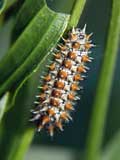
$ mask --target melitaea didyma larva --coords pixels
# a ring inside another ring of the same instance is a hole
[[[54,132],[57,128],[61,130],[62,132],[63,128],[63,124],[68,121],[72,119],[71,115],[71,111],[74,110],[73,102],[79,99],[80,98],[76,95],[76,91],[81,89],[79,86],[80,81],[84,80],[85,75],[83,74],[89,69],[86,65],[87,63],[92,61],[92,57],[88,55],[92,52],[88,50],[95,45],[91,43],[91,42],[90,38],[92,34],[87,34],[85,33],[86,29],[86,24],[83,29],[75,28],[73,27],[71,31],[68,32],[67,39],[62,38],[62,44],[59,43],[55,49],[53,51],[54,58],[52,62],[49,66],[49,70],[47,74],[43,77],[42,77],[44,81],[41,85],[40,87],[42,91],[36,96],[37,98],[35,109],[32,110],[32,118],[29,120],[35,122],[38,131],[41,131],[42,128],[46,129],[49,132],[50,136],[53,136]]]

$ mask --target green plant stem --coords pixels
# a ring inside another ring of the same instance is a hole
[[[74,26],[78,26],[77,25],[79,21],[79,19],[82,13],[83,9],[85,5],[86,0],[76,0],[74,3],[71,13],[71,17],[68,25],[68,29]]]
[[[107,43],[102,66],[100,76],[95,99],[93,107],[93,112],[91,120],[90,129],[88,134],[87,145],[86,159],[89,160],[98,160],[100,159],[102,140],[107,112],[109,99],[114,72],[117,56],[118,49],[118,45],[120,32],[120,1],[116,0],[113,0],[112,3],[112,13],[109,28]]]

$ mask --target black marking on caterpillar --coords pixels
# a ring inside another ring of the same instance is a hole
[[[54,130],[58,128],[62,131],[63,131],[63,124],[68,121],[72,119],[71,115],[71,111],[74,110],[73,104],[75,100],[81,99],[76,95],[76,91],[81,89],[79,86],[80,81],[84,80],[85,74],[89,68],[86,65],[87,63],[92,61],[93,58],[88,55],[91,53],[90,48],[95,46],[91,42],[90,38],[92,34],[86,34],[86,24],[83,29],[75,28],[73,27],[71,31],[70,30],[67,36],[67,39],[62,38],[62,44],[59,43],[56,48],[56,49],[53,50],[54,59],[50,65],[48,66],[49,68],[48,74],[41,78],[43,78],[43,84],[38,88],[41,88],[42,92],[35,97],[37,97],[37,101],[35,101],[36,106],[34,107],[36,108],[31,111],[32,113],[32,118],[29,120],[36,124],[38,132],[43,128],[47,130],[52,137],[54,134]]]

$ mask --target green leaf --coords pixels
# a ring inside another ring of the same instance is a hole
[[[114,74],[114,72],[117,56],[118,51],[118,47],[120,31],[120,1],[113,0],[112,3],[112,12],[110,21],[108,34],[106,47],[102,66],[98,84],[96,94],[93,108],[93,112],[91,120],[90,130],[88,134],[87,145],[87,154],[86,152],[87,158],[89,160],[99,160],[100,158],[101,151],[102,139],[104,131],[104,127],[107,113],[108,105],[111,89],[112,82]]]
[[[103,153],[103,157],[102,160],[119,160],[120,158],[120,131],[118,131],[113,137],[111,141],[110,139],[110,143],[109,141],[107,145],[105,148]]]
[[[3,12],[6,6],[7,2],[7,0],[0,0],[0,14]]]
[[[25,78],[26,77],[35,70],[38,65],[43,58],[45,56],[48,54],[52,47],[54,47],[61,35],[64,31],[66,27],[68,22],[69,16],[64,14],[56,13],[52,11],[47,7],[45,3],[41,3],[43,4],[39,11],[38,12],[30,22],[17,40],[8,52],[7,54],[2,60],[0,64],[0,96],[8,90],[10,90],[14,88],[17,88],[20,84]]]
[[[44,1],[42,0],[43,1],[39,0],[36,0],[35,4],[34,2],[33,4],[32,0],[26,0],[19,12],[17,16],[17,17],[13,30],[12,41],[13,43],[24,30],[32,19],[35,17],[40,10],[41,9],[42,9],[44,5],[46,5]]]
[[[9,97],[9,92],[7,92],[0,100],[0,123],[2,119],[2,118],[8,104],[7,104]]]

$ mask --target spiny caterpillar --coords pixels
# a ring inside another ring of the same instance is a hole
[[[78,85],[80,81],[84,80],[85,75],[83,74],[89,69],[86,65],[87,62],[91,62],[93,58],[88,55],[92,52],[88,50],[95,45],[91,43],[91,42],[90,38],[92,34],[87,34],[85,33],[86,29],[86,24],[83,29],[75,28],[73,27],[71,31],[69,31],[66,39],[62,38],[62,44],[59,43],[56,48],[52,51],[54,56],[53,59],[52,63],[48,66],[49,68],[48,74],[43,77],[43,82],[42,86],[38,87],[43,91],[37,95],[36,108],[31,111],[32,113],[32,118],[29,120],[35,122],[38,132],[43,128],[47,130],[52,137],[54,134],[54,130],[59,129],[63,132],[63,127],[64,123],[70,121],[68,120],[72,120],[71,113],[74,109],[73,105],[76,100],[81,99],[76,95],[76,91],[81,89],[82,88]]]

